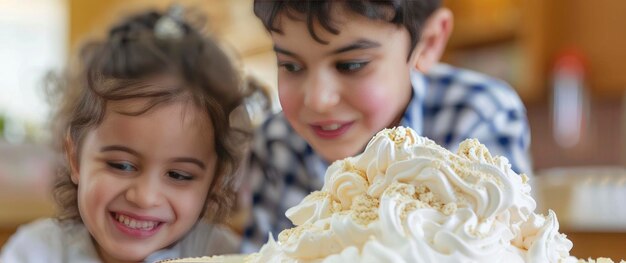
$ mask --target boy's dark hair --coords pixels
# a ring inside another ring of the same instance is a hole
[[[237,181],[233,175],[243,155],[244,144],[250,136],[249,127],[237,127],[233,122],[243,122],[235,118],[248,118],[247,114],[240,108],[245,96],[259,87],[246,84],[231,59],[216,43],[197,28],[182,20],[171,17],[177,26],[167,29],[179,35],[161,36],[155,32],[155,25],[169,14],[156,11],[149,11],[129,17],[110,29],[106,38],[86,43],[80,50],[76,67],[68,69],[67,75],[56,79],[52,87],[58,100],[51,99],[57,109],[53,123],[57,141],[57,149],[61,152],[74,152],[73,158],[78,158],[81,144],[87,132],[96,127],[103,121],[108,101],[117,101],[138,98],[147,99],[148,103],[138,111],[120,113],[134,116],[143,114],[160,105],[182,100],[195,106],[205,112],[213,127],[215,149],[217,156],[217,167],[208,193],[204,216],[215,221],[222,220],[231,207],[234,199],[234,185]],[[80,220],[77,202],[77,186],[71,181],[69,165],[67,159],[54,186],[55,198],[60,207],[59,219]],[[160,85],[152,80],[159,76],[173,76],[179,85]],[[74,149],[64,149],[67,138],[74,142]]]
[[[331,18],[331,6],[337,4],[343,5],[347,10],[363,16],[373,20],[383,20],[396,25],[405,27],[410,35],[411,43],[409,55],[420,39],[422,27],[427,18],[436,10],[441,6],[441,0],[254,0],[254,13],[261,20],[268,31],[272,32],[283,33],[277,24],[277,16],[284,15],[292,19],[298,19],[306,21],[307,27],[310,34],[315,40],[326,45],[327,41],[320,39],[314,30],[313,24],[318,21],[322,27],[329,32],[335,34],[339,33]]]

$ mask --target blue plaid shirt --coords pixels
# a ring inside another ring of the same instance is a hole
[[[419,134],[429,138],[455,153],[459,143],[467,138],[476,138],[482,143],[486,145],[492,154],[508,157],[514,171],[530,175],[531,169],[528,151],[530,140],[530,134],[524,106],[515,91],[505,83],[479,73],[441,64],[425,74],[415,71],[410,74],[413,88],[412,98],[401,120],[401,125],[413,128]],[[250,161],[250,178],[246,181],[253,194],[251,219],[245,230],[241,251],[246,253],[258,251],[259,246],[267,241],[269,231],[276,237],[281,230],[294,226],[285,215],[287,209],[298,204],[310,192],[321,189],[325,171],[329,164],[313,151],[312,147],[293,130],[280,112],[264,122],[256,136]]]

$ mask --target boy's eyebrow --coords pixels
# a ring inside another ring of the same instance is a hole
[[[377,47],[381,46],[381,44],[380,43],[365,39],[360,39],[356,41],[343,47],[338,48],[331,52],[329,53],[333,54],[337,54],[352,51],[352,50],[365,49]]]
[[[292,52],[279,47],[275,45],[274,44],[273,49],[276,53],[280,53],[286,55],[294,57],[299,57],[294,53]]]
[[[361,39],[343,47],[341,47],[330,52],[329,54],[337,54],[352,51],[352,50],[365,49],[377,47],[381,46],[381,44],[380,43],[369,40],[363,39]],[[292,52],[279,47],[275,45],[274,44],[273,49],[275,52],[294,57],[299,57],[294,53]]]
[[[171,159],[172,162],[178,162],[191,163],[196,165],[199,166],[202,170],[206,170],[206,166],[203,162],[198,159],[190,157],[179,157]]]

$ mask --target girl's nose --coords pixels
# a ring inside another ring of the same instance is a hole
[[[333,80],[332,76],[327,76],[319,73],[317,74],[312,74],[307,80],[307,82],[304,86],[304,105],[313,110],[320,113],[324,113],[328,111],[338,104],[340,100],[340,94],[338,90],[339,85]]]
[[[163,203],[164,199],[162,192],[160,179],[162,178],[156,173],[148,174],[150,173],[145,173],[138,176],[126,192],[126,199],[140,208],[147,208],[159,206]]]

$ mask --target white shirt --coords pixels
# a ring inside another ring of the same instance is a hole
[[[101,262],[88,231],[82,223],[66,222],[60,222],[56,219],[48,218],[38,220],[20,227],[16,233],[11,237],[3,248],[0,257],[0,262],[5,263],[68,263],[72,262],[91,263]],[[237,253],[239,241],[237,237],[226,228],[210,225],[200,221],[185,237],[172,247],[154,252],[146,258],[144,262],[153,262],[166,259],[185,257],[195,257]]]

